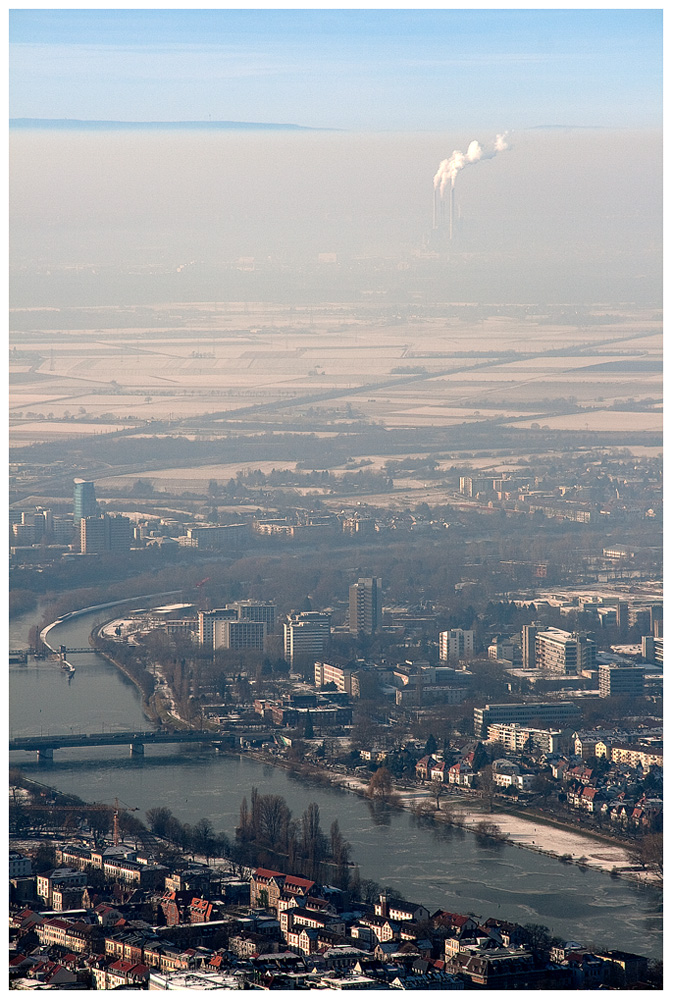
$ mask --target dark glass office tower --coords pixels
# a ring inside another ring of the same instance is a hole
[[[92,481],[86,481],[79,479],[74,479],[74,523],[77,527],[83,518],[94,516],[98,514],[98,504],[96,498],[94,484]]]

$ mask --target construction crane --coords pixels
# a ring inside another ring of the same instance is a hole
[[[114,846],[118,846],[120,842],[119,815],[122,810],[119,800],[116,796],[114,801],[113,824],[113,842]],[[138,811],[138,807],[131,807],[124,803],[126,807],[125,811],[133,812]]]
[[[113,806],[96,802],[89,804],[85,804],[79,807],[85,812],[99,812],[108,813],[112,812],[113,822],[113,842],[114,846],[118,846],[121,840],[119,817],[122,812],[134,812],[139,811],[139,807],[132,807],[115,797]],[[47,807],[52,814],[55,812],[73,812],[77,807],[74,805],[57,805],[54,803],[48,803]],[[39,797],[46,797],[47,793],[42,792]]]

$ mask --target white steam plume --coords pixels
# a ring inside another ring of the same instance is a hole
[[[475,163],[482,159],[490,159],[509,148],[506,139],[507,132],[496,136],[492,150],[484,151],[478,141],[474,140],[469,143],[466,153],[456,149],[449,158],[441,161],[434,178],[434,189],[439,191],[440,197],[443,197],[447,186],[454,187],[456,177],[459,171],[469,164]]]

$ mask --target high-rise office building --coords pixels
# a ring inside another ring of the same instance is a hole
[[[360,578],[357,582],[349,587],[349,629],[351,633],[356,634],[360,633],[373,634],[378,628],[381,618],[381,592],[382,586],[380,578]]]
[[[74,479],[73,512],[74,510],[73,519],[75,526],[78,526],[83,518],[90,517],[97,515],[99,510],[93,482],[80,479]]]
[[[284,624],[284,652],[285,660],[292,666],[297,655],[304,654],[315,657],[325,652],[329,644],[330,634],[330,618],[329,614],[318,612],[304,612],[290,615],[288,622]]]

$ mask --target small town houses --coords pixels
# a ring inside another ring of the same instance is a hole
[[[339,890],[298,875],[261,867],[246,871],[222,870],[189,862],[166,871],[164,887],[125,888],[121,898],[115,883],[104,883],[94,892],[90,886],[68,886],[81,892],[79,905],[55,914],[35,890],[31,905],[12,905],[9,974],[12,988],[91,989],[355,989],[483,989],[594,988],[598,985],[640,983],[647,977],[647,962],[640,956],[615,951],[595,953],[574,942],[550,952],[535,950],[524,927],[491,917],[483,921],[473,915],[429,909],[421,902],[412,902],[383,893],[372,903],[350,900]],[[46,896],[48,882],[54,891],[53,872],[40,882]],[[191,878],[200,889],[198,896],[185,887]],[[242,884],[248,889],[246,901],[239,894]]]

